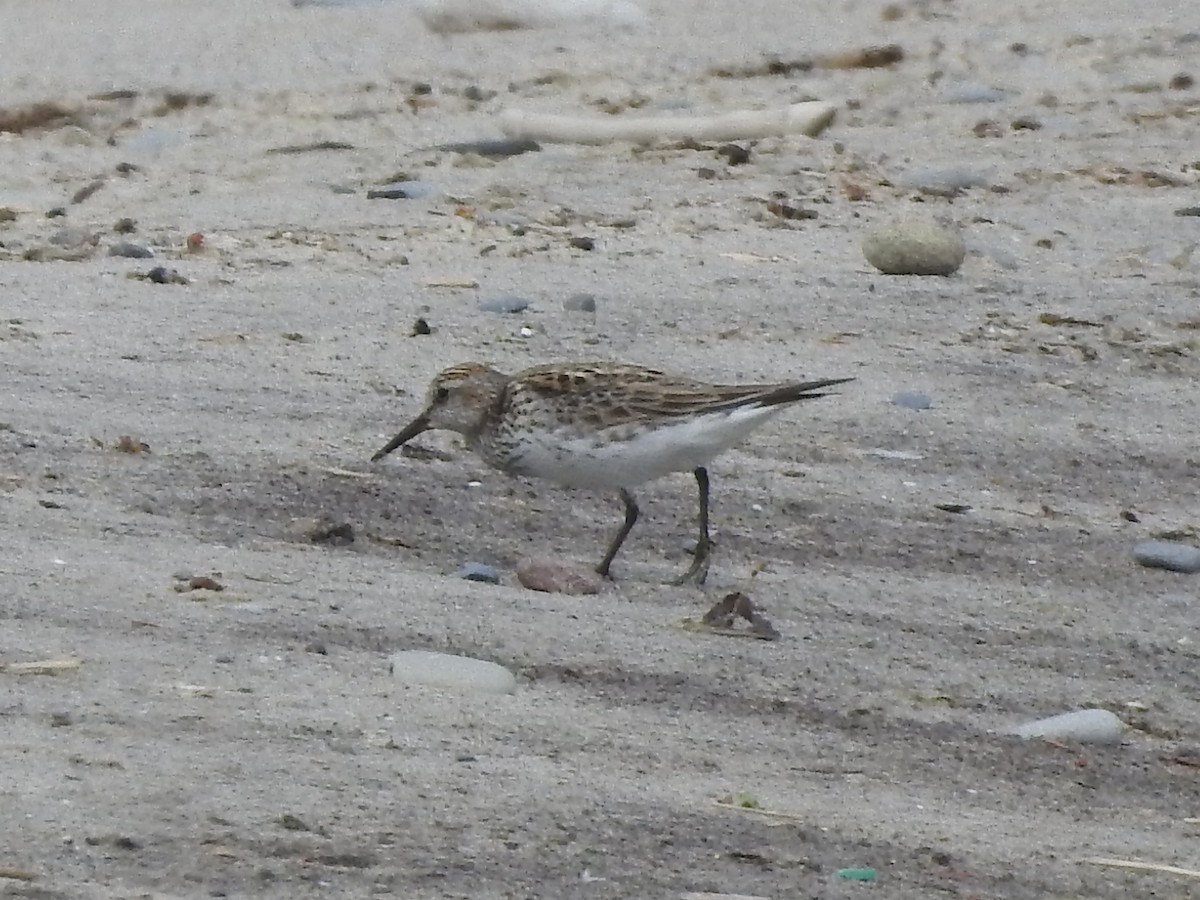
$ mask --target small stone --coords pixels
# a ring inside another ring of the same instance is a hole
[[[126,241],[122,241],[114,244],[109,247],[108,255],[112,257],[141,258],[151,258],[155,255],[152,250],[139,244]]]
[[[593,313],[596,311],[596,300],[595,296],[589,293],[575,293],[568,297],[563,302],[563,310],[568,311],[586,312]]]
[[[15,221],[18,216],[18,212],[10,207],[0,207],[0,223],[7,223]]]
[[[472,154],[491,159],[501,159],[532,152],[538,152],[543,148],[535,141],[527,139],[482,139],[473,141],[459,142],[440,145],[434,148],[440,151],[464,154]]]
[[[491,584],[499,584],[501,579],[501,573],[494,567],[483,563],[472,561],[467,561],[458,573],[460,577],[466,580]]]
[[[432,334],[432,329],[425,318],[420,317],[415,320],[411,333],[412,336],[426,336]]]
[[[411,650],[397,652],[390,657],[391,674],[398,683],[406,685],[421,685],[455,689],[468,692],[499,694],[512,693],[516,687],[516,679],[512,673],[498,664],[469,657],[446,654],[430,651]]]
[[[517,314],[529,308],[531,302],[526,298],[515,295],[506,295],[487,299],[482,302],[480,308],[487,312],[510,314]]]
[[[400,181],[384,185],[367,191],[367,199],[421,199],[431,196],[436,193],[436,188],[429,183],[418,181]]]
[[[1200,548],[1180,542],[1157,540],[1146,540],[1137,543],[1133,549],[1134,558],[1141,566],[1166,569],[1172,571],[1191,574],[1200,572]]]
[[[603,578],[592,568],[550,558],[538,557],[522,559],[517,565],[516,570],[517,579],[522,586],[532,590],[570,595],[598,594],[603,583]]]
[[[718,148],[716,152],[718,156],[725,158],[729,166],[736,166],[745,164],[749,162],[751,157],[751,152],[749,148],[735,143],[727,143]]]
[[[48,238],[49,243],[56,246],[68,248],[77,248],[95,246],[98,242],[99,234],[89,229],[81,227],[65,227],[60,229]]]
[[[911,167],[897,179],[897,183],[902,187],[916,190],[923,193],[935,196],[954,197],[971,188],[986,186],[989,182],[988,176],[980,170],[960,164],[948,165],[919,165]]]
[[[463,97],[468,100],[474,102],[485,102],[497,96],[497,92],[492,90],[486,90],[473,84],[466,87],[463,91]]]
[[[117,234],[130,234],[136,232],[137,228],[136,221],[131,218],[125,217],[116,221],[112,228],[113,232]]]
[[[1178,73],[1171,78],[1169,82],[1170,89],[1175,90],[1190,90],[1194,85],[1195,81],[1193,76],[1187,73]]]
[[[924,393],[916,391],[898,391],[891,399],[892,404],[902,408],[913,410],[927,410],[932,408],[934,404],[932,398],[928,395]]]
[[[1127,726],[1109,710],[1094,708],[1065,713],[1025,723],[1014,729],[1011,733],[1024,739],[1039,738],[1047,740],[1072,740],[1084,743],[1107,744],[1119,743]]]
[[[1031,130],[1039,130],[1043,127],[1040,121],[1032,117],[1027,116],[1023,116],[1014,119],[1011,123],[1011,127],[1014,131]]]
[[[996,103],[1007,99],[1007,93],[1001,89],[971,82],[963,82],[946,87],[943,95],[947,103],[956,104]]]
[[[595,242],[593,238],[585,236],[577,236],[569,239],[568,243],[572,248],[587,251],[593,250],[595,246]]]
[[[958,231],[928,219],[914,217],[896,220],[872,227],[864,238],[862,248],[866,260],[884,274],[901,275],[929,275],[948,276],[958,270],[964,260],[966,251],[964,241]]]
[[[146,279],[154,283],[161,284],[188,284],[187,279],[182,276],[175,270],[160,266],[151,269],[146,274]]]

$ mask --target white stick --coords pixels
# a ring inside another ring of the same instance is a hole
[[[1090,857],[1080,860],[1081,863],[1138,871],[1145,871],[1179,875],[1196,878],[1200,878],[1200,871],[1170,865],[1122,859]]]
[[[810,101],[771,110],[743,110],[716,116],[683,117],[663,116],[648,118],[622,117],[588,118],[534,113],[511,109],[501,112],[499,121],[500,127],[507,137],[559,143],[597,144],[624,141],[643,144],[688,140],[705,141],[724,141],[798,134],[814,137],[827,127],[835,115],[836,107],[828,102]]]

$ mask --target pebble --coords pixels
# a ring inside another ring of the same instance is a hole
[[[521,585],[531,590],[572,595],[598,594],[603,584],[603,577],[589,567],[544,557],[521,559],[516,568],[517,579]]]
[[[383,185],[377,188],[367,190],[367,199],[422,199],[433,195],[438,190],[431,184],[420,181],[400,181]]]
[[[934,275],[947,276],[958,270],[964,260],[966,249],[963,239],[956,229],[944,226],[929,219],[911,217],[874,226],[867,231],[862,244],[863,253],[868,262],[884,274],[901,275]]]
[[[947,103],[956,104],[996,103],[1007,99],[1007,93],[1000,89],[977,83],[967,82],[963,82],[947,86],[943,95]]]
[[[595,296],[589,293],[575,293],[566,298],[563,302],[563,308],[566,311],[585,312],[596,312],[596,300]]]
[[[510,157],[530,152],[537,152],[542,150],[541,146],[535,141],[527,139],[483,139],[473,141],[459,142],[440,145],[434,148],[440,151],[464,154],[473,154],[493,159]]]
[[[481,309],[488,312],[511,314],[519,313],[529,308],[531,302],[526,298],[515,295],[506,295],[485,299],[481,304]]]
[[[1133,549],[1134,558],[1141,566],[1165,569],[1172,571],[1186,573],[1200,573],[1200,548],[1180,542],[1157,540],[1146,540],[1137,543]]]
[[[455,689],[471,692],[500,694],[511,693],[516,689],[516,679],[512,673],[498,664],[473,658],[430,651],[411,650],[397,652],[389,658],[391,674],[398,683],[406,685],[424,685]]]
[[[53,245],[68,248],[76,248],[96,245],[100,235],[89,228],[68,226],[58,230],[48,238],[48,242]]]
[[[151,258],[155,255],[152,250],[142,245],[131,242],[123,241],[112,244],[109,248],[108,255],[112,257],[141,258]]]
[[[989,176],[978,169],[966,165],[952,164],[948,165],[919,165],[911,167],[898,178],[897,182],[901,187],[917,190],[923,193],[938,196],[953,197],[970,188],[986,186],[989,182]]]
[[[1017,727],[1011,733],[1024,739],[1041,738],[1048,740],[1073,740],[1087,743],[1108,744],[1120,742],[1126,726],[1116,715],[1105,709],[1094,708],[1075,711],[1028,722]]]
[[[495,567],[475,561],[467,561],[458,573],[460,577],[467,580],[492,584],[499,584],[501,579],[500,572]]]
[[[972,238],[966,241],[968,250],[990,260],[1001,268],[1008,270],[1017,270],[1020,266],[1020,259],[1008,249],[993,243]]]
[[[926,410],[932,408],[934,404],[932,398],[927,394],[917,391],[898,391],[891,399],[891,403],[902,408],[913,410]]]
[[[187,279],[179,274],[176,270],[160,266],[150,269],[146,274],[146,279],[154,283],[161,284],[188,284]]]

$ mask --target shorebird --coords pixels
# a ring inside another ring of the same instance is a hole
[[[675,583],[703,583],[707,575],[712,544],[709,534],[709,477],[706,465],[788,406],[827,395],[822,390],[854,379],[840,378],[772,384],[714,385],[636,365],[602,362],[563,363],[540,366],[509,375],[476,361],[449,367],[432,380],[424,410],[371,458],[376,462],[424,431],[442,429],[457,432],[487,464],[509,474],[545,479],[565,486],[617,491],[624,505],[624,520],[595,571],[610,578],[610,566],[638,518],[639,509],[631,488],[674,472],[692,472],[699,491],[699,535],[690,567]]]

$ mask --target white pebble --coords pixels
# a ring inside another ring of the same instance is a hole
[[[429,651],[412,650],[397,652],[390,657],[391,673],[398,683],[409,685],[425,685],[481,693],[512,693],[516,686],[515,676],[502,666],[484,660]]]
[[[1039,738],[1050,740],[1073,740],[1088,743],[1107,744],[1120,742],[1126,726],[1116,715],[1105,709],[1094,708],[1065,713],[1025,723],[1014,729],[1011,733],[1024,739]]]

